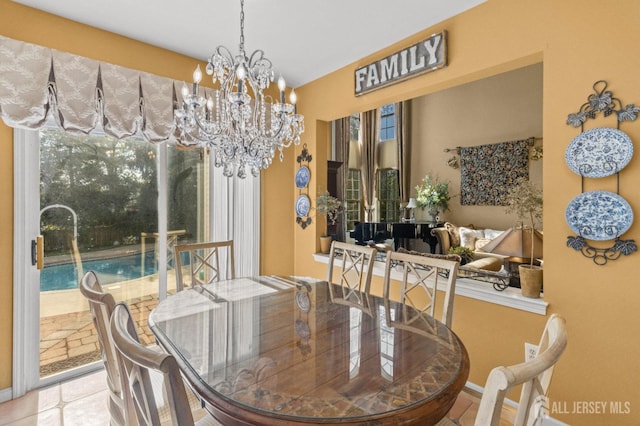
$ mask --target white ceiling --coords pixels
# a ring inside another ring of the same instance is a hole
[[[261,48],[290,86],[296,87],[320,77],[479,4],[487,0],[245,0],[245,49],[248,53]],[[225,45],[233,54],[237,53],[240,35],[240,0],[234,0],[112,0],[13,0],[28,6],[206,61],[217,45]]]

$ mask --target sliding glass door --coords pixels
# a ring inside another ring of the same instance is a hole
[[[94,270],[105,290],[113,294],[116,301],[127,301],[136,319],[142,341],[150,344],[155,341],[147,326],[147,315],[161,297],[175,290],[172,253],[177,241],[201,241],[207,238],[209,226],[207,158],[202,150],[186,151],[162,144],[154,145],[142,140],[133,139],[119,140],[102,135],[76,135],[56,129],[44,129],[38,132],[27,132],[38,148],[24,157],[25,169],[39,176],[37,187],[29,189],[28,194],[31,213],[24,220],[37,220],[37,225],[32,226],[43,239],[43,269],[26,274],[25,285],[37,299],[37,305],[28,310],[39,320],[26,319],[38,336],[38,367],[34,368],[25,360],[25,370],[39,370],[38,379],[32,378],[26,388],[32,388],[34,383],[44,384],[100,367],[99,343],[86,302],[78,289],[78,281],[87,270]],[[34,301],[28,295],[23,299],[26,306]]]

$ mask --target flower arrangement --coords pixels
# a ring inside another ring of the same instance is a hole
[[[440,211],[446,211],[448,208],[448,203],[451,198],[447,182],[438,182],[437,179],[427,175],[423,180],[422,184],[416,186],[417,195],[416,202],[419,207],[424,208],[426,207],[430,210],[436,209]]]
[[[342,212],[343,208],[342,202],[335,197],[330,195],[328,191],[320,193],[316,199],[316,210],[318,214],[325,215],[327,219],[327,223],[333,225],[335,224],[339,214]]]

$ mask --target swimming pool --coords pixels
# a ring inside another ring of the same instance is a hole
[[[102,285],[110,284],[142,277],[143,276],[151,275],[157,272],[153,251],[145,253],[145,267],[143,272],[141,272],[141,254],[139,253],[120,257],[82,261],[83,273],[93,269],[97,274],[99,280]],[[40,291],[46,291],[70,289],[78,288],[78,280],[77,269],[75,263],[66,263],[57,265],[45,266],[40,273]]]

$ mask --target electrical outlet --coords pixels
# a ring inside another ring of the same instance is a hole
[[[525,343],[525,361],[529,361],[533,359],[537,354],[538,350],[538,346],[531,343]]]

